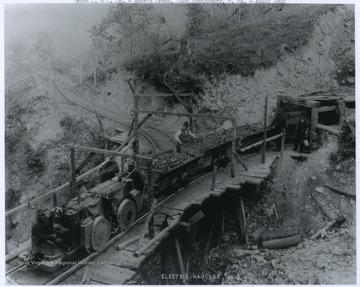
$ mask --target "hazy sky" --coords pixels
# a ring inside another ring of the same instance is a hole
[[[39,32],[46,31],[51,34],[57,48],[57,52],[63,56],[73,57],[84,51],[88,50],[90,43],[89,34],[88,32],[93,25],[99,23],[106,14],[109,8],[109,4],[64,4],[6,4],[4,9],[5,31],[5,41],[9,41],[12,38],[18,39],[30,44],[34,44]],[[156,10],[161,10],[162,15],[167,18],[167,22],[180,31],[180,34],[184,29],[184,9],[183,5],[156,5]]]
[[[31,44],[35,43],[38,33],[42,31],[47,31],[53,38],[58,52],[66,56],[73,56],[83,51],[88,49],[90,42],[88,31],[95,24],[101,21],[102,17],[106,14],[109,6],[92,4],[87,5],[71,4],[7,4],[4,9],[5,27],[5,41],[9,41],[12,37]]]

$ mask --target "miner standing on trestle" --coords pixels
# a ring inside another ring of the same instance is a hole
[[[144,181],[142,176],[139,171],[135,169],[135,165],[132,161],[128,166],[128,173],[130,174],[129,178],[133,180],[133,184],[135,189],[141,192],[143,192],[144,186]]]
[[[197,136],[192,133],[189,129],[189,125],[188,122],[184,122],[183,126],[176,132],[175,136],[176,144],[177,144],[176,147],[178,153],[181,153],[181,144],[184,142],[188,142],[190,138],[190,137],[197,138],[198,138]]]
[[[296,127],[295,136],[295,141],[293,150],[297,152],[299,147],[300,149],[300,153],[304,152],[305,148],[307,148],[306,144],[305,146],[305,141],[308,135],[308,123],[306,119],[305,118],[305,114],[303,113],[302,112],[301,117]]]

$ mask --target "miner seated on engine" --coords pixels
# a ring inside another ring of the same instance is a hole
[[[47,220],[46,214],[44,210],[38,210],[37,215],[37,222],[32,228],[32,248],[33,252],[38,253],[42,253],[47,254],[48,252],[43,250],[47,250],[51,249],[51,244],[60,245],[63,247],[63,239],[57,235],[63,235],[69,230],[67,229],[56,223],[52,228]],[[58,231],[60,227],[61,226],[62,233]]]
[[[102,183],[106,181],[110,180],[115,177],[116,177],[119,172],[119,167],[115,159],[114,158],[110,158],[109,161],[106,162],[100,170],[101,177],[100,182]]]
[[[63,227],[60,223],[60,220],[63,214],[63,212],[62,208],[58,207],[55,207],[52,211],[54,215],[54,219],[53,228],[55,235],[56,235],[55,244],[61,245],[63,247],[67,248],[67,244],[71,244],[67,241],[69,241],[69,237],[68,235],[71,229]]]
[[[142,176],[140,172],[136,169],[135,168],[135,164],[132,162],[130,162],[128,166],[128,168],[127,172],[124,173],[123,177],[127,177],[132,180],[133,180],[133,184],[135,189],[141,192],[143,192],[144,186],[144,181]]]

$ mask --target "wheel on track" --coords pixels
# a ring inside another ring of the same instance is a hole
[[[171,186],[171,193],[175,193],[179,190],[180,186],[180,180],[177,178],[173,178],[171,181],[170,188]]]
[[[182,175],[181,178],[181,183],[183,187],[187,186],[189,183],[191,178],[188,172],[185,171]]]
[[[221,166],[221,163],[219,159],[218,158],[214,158],[213,161],[213,166],[219,166],[217,167]]]
[[[228,156],[227,155],[223,155],[221,158],[221,165],[222,167],[226,167],[228,165],[229,161],[230,161]]]
[[[136,206],[134,202],[130,199],[124,199],[121,203],[118,209],[117,213],[117,217],[121,230],[128,230],[131,226],[135,219],[136,215]]]
[[[111,228],[110,224],[106,218],[102,216],[97,216],[99,217],[96,217],[93,225],[91,237],[91,247],[96,251],[101,250],[109,239],[111,234]]]

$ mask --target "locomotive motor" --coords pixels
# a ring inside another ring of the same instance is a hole
[[[19,260],[34,268],[40,268],[48,272],[55,272],[61,265],[69,264],[81,256],[82,251],[91,252],[101,250],[112,235],[122,230],[127,230],[133,223],[137,215],[143,208],[143,194],[144,190],[138,190],[134,189],[134,183],[132,179],[128,177],[121,182],[116,178],[103,182],[91,189],[74,198],[63,206],[54,208],[50,211],[38,210],[37,223],[33,226],[31,241],[32,249],[19,255]]]

